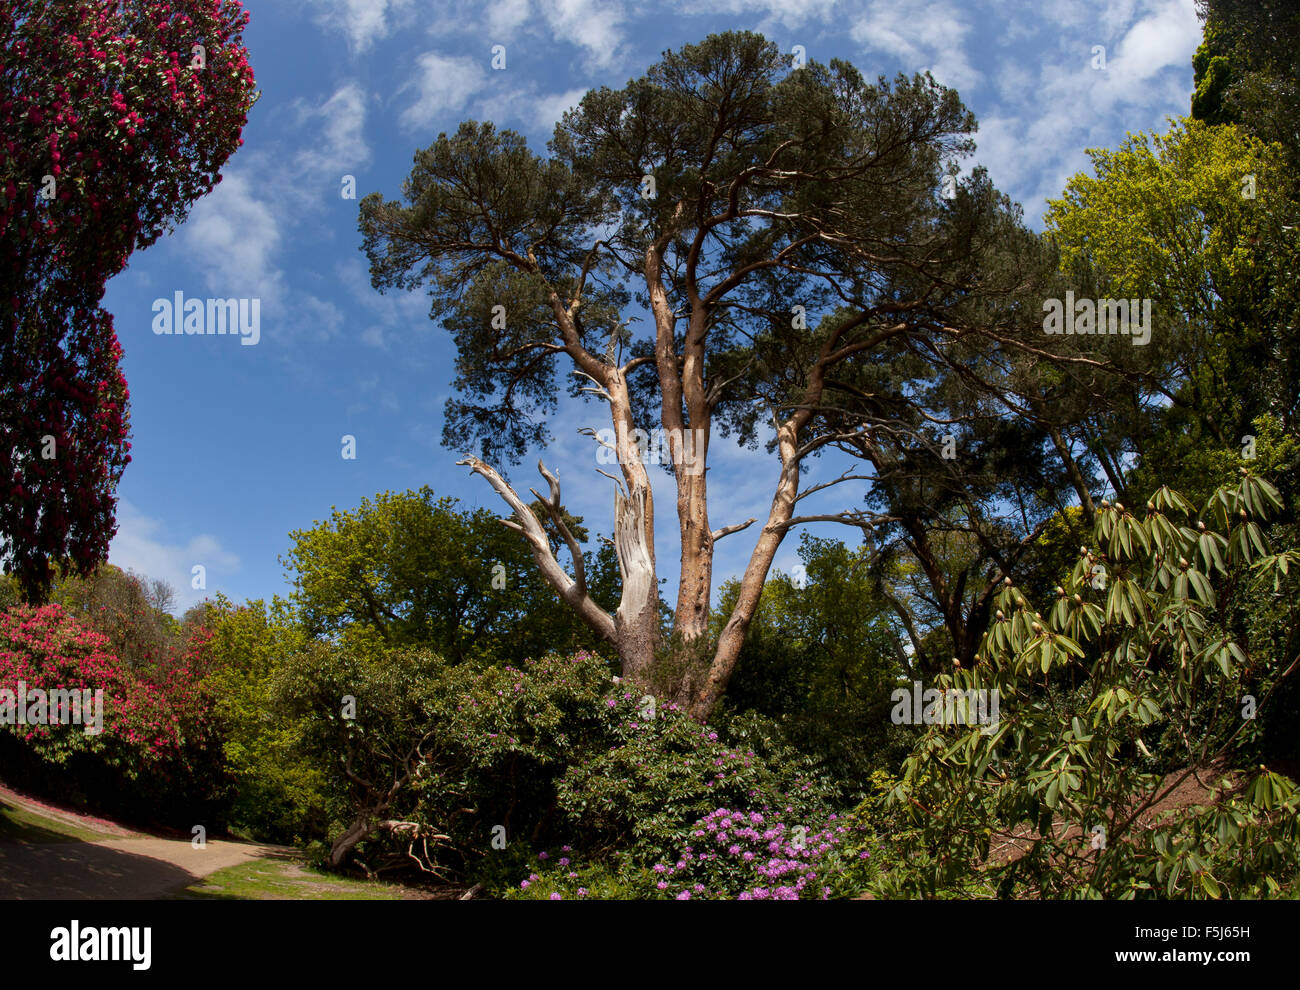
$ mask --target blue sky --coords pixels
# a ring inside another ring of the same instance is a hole
[[[219,590],[237,600],[285,593],[289,586],[277,558],[289,547],[288,534],[381,491],[429,486],[470,506],[502,507],[483,480],[454,465],[460,453],[441,447],[442,411],[453,378],[451,340],[429,317],[422,293],[381,295],[372,289],[357,229],[357,201],[375,190],[395,199],[415,153],[464,119],[485,119],[521,132],[540,153],[561,113],[594,86],[621,87],[663,52],[730,28],[758,29],[786,51],[802,44],[811,60],[848,59],[869,77],[929,69],[940,82],[956,87],[979,121],[977,161],[1038,227],[1046,198],[1058,196],[1069,176],[1086,167],[1085,148],[1118,146],[1128,131],[1164,130],[1167,116],[1187,114],[1199,28],[1192,0],[681,0],[657,5],[578,0],[251,0],[246,42],[262,96],[219,185],[172,235],[131,259],[129,268],[110,283],[105,304],[115,316],[131,396],[133,459],[123,477],[111,563],[172,582],[180,610]],[[562,401],[545,461],[560,473],[566,505],[598,533],[612,528],[612,484],[596,473],[594,444],[576,432],[583,425],[609,426],[603,409]],[[715,528],[766,513],[777,471],[774,459],[714,441],[710,519]],[[252,347],[231,336],[156,335],[153,301],[184,296],[261,299],[260,340]],[[659,573],[675,587],[676,529],[668,477],[656,475]],[[757,528],[719,543],[718,580],[743,569]],[[862,493],[844,486],[807,511],[828,511],[856,504]],[[782,570],[797,562],[795,535],[776,556]],[[522,465],[510,477],[525,488],[541,480]],[[506,69],[491,69],[492,46],[506,45]],[[340,196],[345,174],[356,177],[357,200]],[[193,566],[206,568],[206,591],[191,588]],[[356,459],[342,458],[342,436],[356,437]],[[827,466],[805,480],[805,486],[834,475]],[[1096,67],[1095,45],[1105,47],[1105,68]],[[847,538],[855,531],[832,527],[821,532]]]

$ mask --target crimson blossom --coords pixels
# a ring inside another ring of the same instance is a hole
[[[238,147],[256,92],[241,35],[249,17],[237,0],[8,0],[0,5],[0,347],[0,553],[30,599],[47,595],[55,561],[85,573],[105,558],[114,530],[115,488],[129,459],[128,390],[119,366],[122,354],[110,314],[100,306],[106,281],[123,269],[132,250],[148,246],[183,220],[193,202],[220,181],[219,170]]]

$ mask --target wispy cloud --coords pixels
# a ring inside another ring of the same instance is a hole
[[[1024,203],[1029,221],[1040,219],[1046,199],[1058,197],[1070,176],[1087,166],[1086,148],[1114,146],[1117,134],[1144,129],[1163,129],[1166,115],[1187,113],[1192,56],[1202,36],[1193,0],[1149,0],[1142,4],[1114,0],[1084,19],[1075,4],[1057,3],[1047,9],[1060,31],[1044,25],[1020,51],[1037,54],[1037,65],[1027,60],[1004,65],[996,77],[996,98],[991,109],[981,113],[977,158],[988,166],[995,182]],[[1093,45],[1105,46],[1105,69],[1093,57]]]
[[[352,50],[359,54],[368,51],[376,41],[386,37],[413,12],[413,0],[308,0],[317,20],[323,26],[339,31],[345,35]]]
[[[282,220],[277,216],[273,201],[265,195],[265,186],[257,181],[252,170],[232,168],[225,173],[222,184],[196,204],[183,230],[182,239],[186,253],[193,259],[194,267],[202,271],[207,288],[222,296],[234,294],[275,298],[282,294],[284,277],[275,260],[282,241]]]
[[[318,102],[300,98],[285,108],[282,138],[243,155],[224,171],[222,184],[196,204],[176,241],[190,271],[200,273],[204,287],[216,296],[259,298],[265,327],[263,347],[311,339],[319,343],[340,336],[345,318],[338,306],[316,294],[318,278],[295,268],[289,250],[308,240],[318,244],[333,235],[303,234],[338,201],[343,176],[370,163],[372,153],[364,139],[367,93],[357,82],[346,82]]]
[[[627,8],[624,4],[607,0],[540,0],[541,12],[555,39],[569,40],[585,51],[592,66],[599,69],[611,67],[618,62],[625,37],[624,30]]]
[[[966,39],[972,27],[960,8],[945,0],[878,0],[854,20],[850,29],[850,36],[868,52],[883,52],[896,57],[905,72],[930,71],[939,82],[960,89],[973,86],[982,76],[970,63],[966,49]]]
[[[119,502],[117,515],[118,531],[110,545],[109,559],[114,565],[151,578],[165,580],[176,592],[176,608],[178,614],[219,590],[224,582],[239,570],[240,560],[237,555],[225,549],[217,538],[209,534],[196,534],[181,540],[166,532],[162,522],[141,512],[124,498]],[[193,589],[195,565],[205,568],[206,589]]]
[[[487,73],[482,60],[466,56],[449,56],[431,50],[416,58],[417,78],[402,90],[413,88],[417,92],[416,100],[400,113],[400,123],[409,130],[429,128],[448,115],[459,112],[487,84]]]
[[[767,30],[778,26],[788,29],[801,27],[815,21],[827,21],[837,7],[844,7],[840,0],[678,0],[675,7],[685,15],[719,14],[748,18],[759,17],[758,30]]]
[[[315,106],[298,101],[298,126],[315,132],[316,140],[306,144],[295,153],[294,162],[298,171],[328,174],[332,178],[336,173],[368,164],[373,156],[365,138],[367,93],[358,83],[350,82],[341,86],[324,102]]]

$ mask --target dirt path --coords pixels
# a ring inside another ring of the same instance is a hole
[[[218,870],[258,858],[293,855],[290,848],[211,839],[201,848],[194,848],[190,840],[140,835],[103,821],[56,808],[0,788],[0,800],[9,805],[104,836],[99,839],[70,838],[34,828],[29,837],[0,842],[0,899],[149,899],[167,896]]]

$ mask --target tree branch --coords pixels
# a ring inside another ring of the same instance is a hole
[[[722,538],[730,534],[744,530],[756,521],[756,518],[751,518],[744,522],[723,527],[711,533],[711,540],[715,543]]]
[[[456,464],[470,467],[471,471],[484,477],[505,502],[513,509],[518,522],[502,521],[522,534],[530,545],[536,563],[543,576],[559,594],[597,634],[610,643],[616,643],[614,619],[591,599],[585,588],[567,574],[555,558],[545,531],[533,512],[495,469],[477,457],[468,455]],[[580,565],[581,558],[578,554],[575,569]]]

